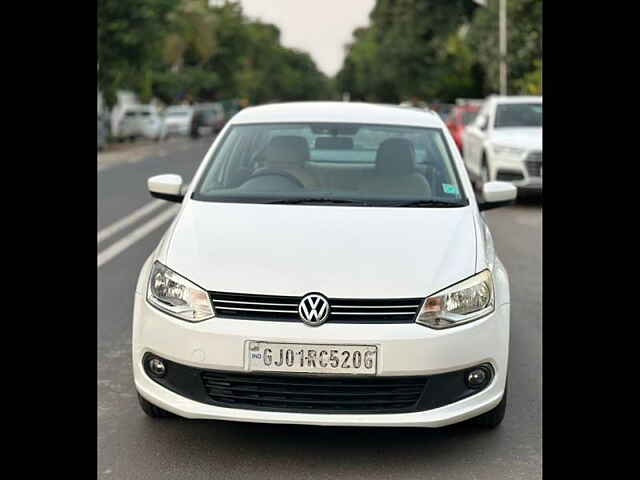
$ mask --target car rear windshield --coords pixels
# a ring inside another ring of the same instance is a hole
[[[497,105],[494,128],[525,127],[542,127],[542,103],[510,103]]]
[[[442,207],[468,205],[448,145],[441,129],[398,126],[341,123],[337,124],[300,123],[291,124],[274,123],[232,126],[213,153],[194,192],[195,200],[219,202],[319,204],[334,205]]]

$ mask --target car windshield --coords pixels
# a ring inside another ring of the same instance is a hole
[[[216,149],[194,191],[193,198],[201,201],[224,202],[380,206],[443,207],[468,205],[442,129],[434,128],[356,124],[320,124],[316,123],[294,124],[267,124],[237,125],[230,128]]]
[[[542,127],[542,103],[510,103],[497,105],[494,128],[527,127]]]

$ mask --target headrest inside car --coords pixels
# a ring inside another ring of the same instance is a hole
[[[272,138],[265,152],[265,162],[266,166],[286,165],[302,165],[309,160],[310,156],[309,152],[309,148],[306,138],[299,136],[277,136]]]
[[[352,137],[317,137],[315,141],[315,149],[332,150],[346,150],[353,149],[354,145]]]
[[[412,142],[404,138],[390,138],[383,141],[378,148],[376,158],[376,169],[378,173],[390,175],[408,175],[414,173],[415,169],[415,150]]]

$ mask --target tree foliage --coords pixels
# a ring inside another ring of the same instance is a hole
[[[542,47],[542,0],[507,0],[507,57],[509,94],[530,93],[534,91],[542,93],[541,75],[537,81],[535,71],[541,71]],[[478,9],[470,26],[467,42],[472,52],[485,73],[486,83],[483,89],[487,92],[499,92],[499,65],[498,10],[499,4],[498,0],[489,0],[487,8]],[[530,85],[532,80],[536,86]]]
[[[237,1],[228,1],[218,7],[209,7],[207,0],[98,0],[98,85],[108,105],[113,105],[117,89],[134,90],[144,102],[154,96],[170,104],[187,98],[198,102],[243,97],[251,103],[334,98],[343,92],[349,92],[353,100],[396,103],[409,98],[451,101],[458,97],[480,97],[498,90],[498,0],[488,0],[487,8],[479,7],[471,0],[378,0],[370,15],[370,26],[355,30],[341,70],[334,79],[329,79],[320,71],[307,53],[281,46],[279,29],[274,25],[248,19]],[[509,93],[542,93],[542,0],[508,0],[508,61]]]
[[[344,64],[336,79],[336,89],[350,92],[352,99],[395,103],[413,97],[431,100],[437,99],[451,101],[458,97],[479,97],[496,90],[498,81],[498,0],[489,0],[488,8],[481,8],[470,0],[378,0],[370,15],[370,26],[354,30],[354,41],[347,46]],[[507,0],[509,21],[509,70],[512,83],[511,93],[518,93],[522,88],[532,92],[531,82],[535,82],[535,61],[541,57],[541,0]]]
[[[146,99],[155,96],[169,104],[186,99],[197,101],[219,100],[229,98],[245,98],[251,103],[261,103],[276,100],[297,100],[329,98],[331,94],[329,79],[319,71],[309,54],[281,46],[279,29],[273,25],[249,20],[243,13],[240,4],[231,0],[218,7],[209,7],[207,0],[99,0],[98,23],[98,49],[99,71],[98,85],[109,104],[113,104],[116,90],[122,88],[133,90]]]
[[[98,26],[97,30],[98,56],[98,88],[102,90],[106,103],[111,105],[115,102],[116,90],[121,89],[130,89],[143,94],[149,93],[152,76],[150,72],[153,63],[159,54],[159,47],[161,40],[166,34],[169,23],[168,15],[177,5],[180,0],[98,0]]]

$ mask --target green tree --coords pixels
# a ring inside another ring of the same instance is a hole
[[[540,62],[542,57],[542,0],[507,0],[507,36],[508,94],[517,94],[532,90],[528,87],[523,87],[522,79],[526,77],[537,83],[533,90],[542,92],[541,75],[538,81],[534,72],[538,69],[535,62]],[[482,66],[485,72],[486,83],[483,87],[484,93],[490,93],[499,91],[499,71],[498,0],[489,0],[487,8],[481,8],[476,11],[467,36],[467,44],[477,60]]]
[[[514,80],[514,88],[518,93],[528,95],[542,95],[542,60],[538,59],[534,61],[534,69],[521,78]]]
[[[174,71],[178,71],[186,64],[204,65],[214,54],[216,49],[216,32],[217,16],[208,7],[207,0],[184,0],[169,14],[170,26],[170,32],[164,38],[164,60],[171,65]]]
[[[370,27],[354,31],[354,42],[347,47],[347,56],[337,82],[340,89],[352,93],[352,98],[374,101],[397,102],[404,98],[419,97],[426,99],[448,96],[465,91],[468,82],[461,77],[470,76],[471,62],[467,51],[457,37],[460,28],[470,17],[475,7],[473,3],[465,0],[378,0],[370,15]],[[447,85],[446,78],[455,80],[456,85]]]
[[[155,60],[160,55],[161,45],[169,23],[167,16],[177,5],[178,0],[98,0],[97,52],[98,56],[98,87],[102,92],[107,105],[112,106],[116,100],[116,90],[125,88],[134,90],[144,95],[149,94],[153,76],[150,71]]]
[[[346,57],[342,68],[336,77],[336,87],[340,92],[349,91],[353,99],[396,103],[414,97],[429,101],[436,99],[452,102],[456,97],[482,97],[498,89],[498,0],[489,0],[487,8],[479,7],[470,0],[377,0],[370,16],[370,26],[354,30],[354,41],[346,47]],[[541,69],[535,65],[542,57],[541,0],[508,0],[508,53],[510,93],[541,91]]]
[[[255,104],[275,100],[297,100],[329,98],[332,94],[329,79],[320,71],[307,53],[283,47],[280,42],[280,32],[276,26],[247,19],[238,2],[228,1],[221,6],[209,7],[207,0],[99,0],[98,34],[99,72],[98,88],[102,90],[110,105],[114,104],[116,91],[121,88],[133,89],[146,102],[154,95],[169,104],[187,98],[197,101],[221,100],[241,97]]]

